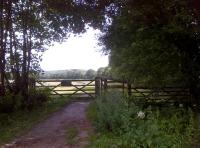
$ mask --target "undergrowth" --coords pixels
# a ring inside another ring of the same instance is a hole
[[[193,111],[189,109],[179,108],[174,107],[158,109],[150,107],[142,110],[142,107],[137,106],[132,100],[132,102],[117,92],[111,92],[102,96],[94,101],[90,106],[87,113],[88,116],[96,128],[98,134],[91,136],[91,143],[90,147],[95,148],[95,147],[108,148],[122,147],[131,148],[176,148],[193,147],[192,142],[194,137],[195,127],[195,117]]]
[[[66,138],[66,143],[72,145],[76,143],[77,141],[78,129],[75,127],[71,127],[67,129],[65,134]]]

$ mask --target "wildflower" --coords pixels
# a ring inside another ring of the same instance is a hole
[[[141,111],[140,110],[137,114],[138,117],[142,119],[145,117],[145,113]]]
[[[179,107],[183,107],[183,104],[179,104]]]

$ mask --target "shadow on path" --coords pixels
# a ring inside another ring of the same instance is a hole
[[[86,110],[90,102],[88,101],[75,101],[68,105],[64,108],[59,111],[54,113],[51,117],[35,126],[34,128],[25,135],[15,140],[11,145],[6,147],[15,148],[78,148],[82,148],[89,144],[88,143],[89,133],[90,133],[92,128],[91,125],[86,116]],[[75,142],[76,143],[70,143],[66,142],[70,139],[65,139],[69,136],[66,136],[67,130],[71,128],[75,128],[77,131]]]

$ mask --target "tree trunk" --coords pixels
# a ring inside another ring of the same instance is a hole
[[[21,92],[22,94],[25,98],[26,99],[28,92],[28,77],[27,68],[28,64],[27,66],[28,50],[28,31],[27,20],[28,22],[27,18],[28,20],[27,15],[29,15],[25,13],[24,10],[25,12],[26,7],[25,9],[26,6],[23,6],[27,4],[23,4],[22,8],[22,12],[24,12],[23,15],[22,13],[23,29],[23,46],[22,51],[23,49],[22,54],[23,52],[22,56],[23,54],[22,59],[22,80],[21,87],[22,85]]]
[[[14,49],[13,53],[14,51],[13,55],[14,65],[15,65],[12,74],[13,72],[13,76],[15,84],[14,89],[14,93],[17,94],[20,92],[21,81],[20,72],[20,68],[19,61],[20,61],[18,52],[17,51],[18,48],[17,47],[16,36],[14,30],[13,33],[13,43]]]
[[[0,3],[0,96],[4,96],[5,94],[5,80],[4,82],[5,78],[5,55],[4,40],[4,20],[3,16],[4,2],[5,1],[1,0]]]

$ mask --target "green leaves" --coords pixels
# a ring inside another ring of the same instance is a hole
[[[176,108],[172,107],[164,108],[159,110],[155,108],[142,109],[138,106],[133,103],[127,105],[126,99],[117,92],[109,92],[109,93],[96,100],[90,107],[94,113],[92,119],[98,133],[99,131],[100,133],[97,138],[92,141],[91,147],[100,147],[104,148],[111,147],[126,147],[135,148],[146,147],[144,148],[153,147],[165,148],[172,147],[176,148],[183,147],[191,147],[192,137],[194,136],[195,126],[195,121],[194,113],[190,110],[185,110],[182,108]],[[141,119],[138,115],[141,111],[145,113],[145,118]]]
[[[105,35],[101,37],[101,40],[106,46],[105,50],[110,52],[110,64],[114,72],[118,74],[118,77],[125,77],[136,84],[141,82],[145,85],[167,85],[190,86],[195,84],[191,84],[191,79],[195,79],[196,82],[200,82],[197,76],[200,72],[199,62],[200,60],[199,48],[200,44],[199,39],[199,24],[198,22],[199,18],[195,17],[193,8],[188,5],[187,1],[172,1],[174,0],[166,1],[143,0],[141,1],[129,1],[123,2],[124,6],[119,8],[119,14],[113,17],[112,23],[108,28]]]

